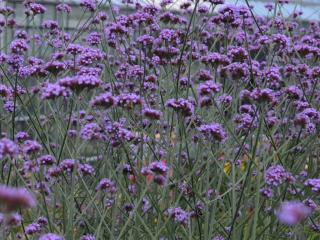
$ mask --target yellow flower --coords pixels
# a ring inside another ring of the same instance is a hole
[[[240,164],[241,171],[246,171],[247,167],[247,161],[241,161],[241,166]]]
[[[223,169],[225,174],[228,175],[231,173],[231,163],[230,162],[226,162],[224,165],[224,168]]]

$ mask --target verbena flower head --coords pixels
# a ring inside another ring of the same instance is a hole
[[[200,132],[218,142],[223,143],[226,141],[227,137],[227,135],[225,131],[221,125],[217,123],[212,123],[210,124],[205,124],[201,125],[198,129]]]
[[[320,190],[320,179],[307,179],[304,183],[305,186],[311,187],[312,191],[317,192],[319,192]]]
[[[21,226],[22,220],[22,218],[20,214],[16,213],[9,213],[11,214],[7,214],[4,219],[4,224],[10,228],[11,227],[17,227]]]
[[[102,82],[98,77],[94,76],[75,76],[73,77],[66,77],[62,79],[59,80],[58,83],[60,86],[69,88],[72,90],[77,91],[82,90],[87,88],[90,89],[94,88],[99,87]]]
[[[57,11],[63,12],[68,14],[71,13],[72,9],[71,6],[65,3],[61,3],[56,6]]]
[[[303,201],[303,203],[313,211],[311,212],[313,212],[318,209],[318,205],[311,199],[309,198]]]
[[[23,144],[22,149],[23,153],[27,154],[31,154],[39,152],[41,149],[42,151],[42,145],[37,142],[38,141],[32,140],[26,140]]]
[[[8,187],[4,185],[0,185],[0,204],[3,210],[7,212],[10,212],[18,209],[19,208],[31,208],[36,206],[36,200],[32,194],[24,188],[14,188]]]
[[[151,119],[158,120],[161,118],[162,114],[162,112],[158,110],[148,108],[144,108],[142,112],[143,112],[143,115]]]
[[[270,89],[254,89],[251,93],[251,98],[254,100],[258,102],[265,102],[272,103],[274,101],[275,97],[273,91]]]
[[[77,59],[78,63],[83,66],[88,66],[95,63],[102,61],[104,59],[105,55],[100,49],[93,48],[89,48],[82,48],[82,50]]]
[[[60,166],[62,170],[66,171],[68,173],[72,173],[75,169],[78,163],[78,161],[74,159],[66,159],[62,161],[59,166]]]
[[[161,162],[154,162],[150,163],[149,168],[150,170],[156,174],[166,175],[168,171],[168,169],[167,165],[163,162],[159,161]]]
[[[0,159],[2,159],[7,156],[14,158],[18,155],[19,151],[19,147],[14,142],[9,139],[5,138],[1,138],[3,139],[0,139]]]
[[[110,93],[104,93],[94,97],[91,102],[91,105],[95,107],[101,107],[108,108],[116,104],[116,98]]]
[[[96,32],[93,32],[89,34],[86,40],[89,46],[90,45],[92,46],[99,45],[101,41],[101,37],[100,33]]]
[[[117,101],[117,105],[125,108],[130,109],[134,108],[134,107],[142,104],[143,103],[143,99],[138,95],[131,93],[124,93],[116,97]]]
[[[71,92],[65,87],[58,84],[47,83],[45,87],[42,88],[41,97],[43,99],[54,99],[58,97],[69,97],[71,94]]]
[[[164,7],[174,2],[172,1],[174,0],[161,0],[160,5],[160,6]]]
[[[175,222],[186,226],[187,225],[188,225],[190,218],[190,214],[179,207],[175,207],[177,208],[170,208],[167,210],[168,216],[172,218]]]
[[[260,190],[261,195],[267,198],[272,198],[274,194],[272,188],[266,187],[261,189]]]
[[[25,229],[25,233],[29,235],[33,235],[41,232],[42,229],[40,224],[36,223],[31,223],[33,224],[29,224]]]
[[[17,133],[15,137],[16,138],[18,142],[24,142],[24,141],[29,139],[30,137],[28,133],[23,131],[21,131]]]
[[[61,236],[53,233],[48,233],[46,234],[45,234],[41,236],[40,236],[39,240],[63,240],[65,239]]]
[[[54,164],[56,160],[54,156],[50,155],[44,155],[40,157],[37,160],[37,161],[39,165],[43,165],[45,166]]]
[[[200,84],[198,88],[198,92],[200,96],[208,95],[212,94],[217,93],[219,92],[221,88],[221,84],[218,84],[212,81],[207,81],[205,82]]]
[[[80,2],[80,6],[81,6],[90,11],[93,12],[96,10],[97,1],[95,0],[81,0]]]
[[[49,30],[58,30],[59,26],[58,22],[53,20],[47,20],[43,22],[42,25],[43,28]]]
[[[88,176],[93,176],[95,174],[95,170],[94,167],[93,167],[89,164],[79,164],[79,170],[80,174],[82,174],[83,176],[90,175]]]
[[[95,236],[91,234],[87,234],[85,235],[80,237],[80,240],[96,240]]]
[[[13,41],[12,41],[10,45],[11,52],[15,54],[21,54],[25,53],[28,49],[29,48],[27,42],[23,39],[17,39]]]
[[[39,224],[40,224],[41,227],[43,227],[47,225],[48,223],[48,219],[45,217],[42,216],[38,218],[36,222]]]
[[[283,202],[280,207],[277,211],[276,214],[280,223],[285,224],[291,226],[295,225],[306,219],[311,213],[311,208],[300,202],[292,201],[290,202]]]
[[[81,45],[77,44],[69,44],[66,49],[66,53],[73,55],[75,55],[79,54],[83,51],[83,47]]]
[[[30,3],[27,7],[26,15],[28,16],[29,15],[34,15],[43,14],[45,13],[47,9],[41,4],[35,3]]]
[[[98,184],[96,188],[96,191],[102,191],[113,194],[114,193],[118,190],[117,189],[115,183],[109,179],[105,178],[101,180]]]
[[[66,70],[67,67],[66,64],[60,61],[54,60],[56,61],[51,61],[45,64],[44,69],[49,72],[55,75],[56,75],[60,72],[64,70]]]
[[[166,102],[166,106],[175,110],[185,116],[189,116],[193,115],[194,111],[194,107],[193,103],[189,100],[181,98],[177,99],[170,99]]]
[[[283,183],[283,182],[287,180],[288,174],[285,170],[281,165],[276,165],[268,168],[265,173],[265,180],[266,184],[272,187],[276,187]]]

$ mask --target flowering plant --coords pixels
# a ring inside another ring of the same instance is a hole
[[[280,16],[288,1],[280,0],[265,6],[270,15],[264,17],[255,15],[251,6],[229,5],[222,0],[163,0],[158,4],[142,4],[138,1],[123,0],[124,8],[117,8],[111,1],[81,0],[78,6],[69,5],[63,1],[56,4],[57,19],[47,19],[38,24],[49,9],[38,0],[26,0],[18,4],[24,11],[25,21],[32,24],[29,32],[20,27],[22,23],[15,21],[15,11],[8,0],[0,10],[1,49],[0,54],[0,180],[0,234],[6,239],[72,240],[119,239],[265,239],[276,238],[315,239],[320,230],[318,208],[320,185],[318,153],[319,143],[320,111],[319,61],[320,51],[320,22],[300,22],[300,13],[294,12],[286,18]],[[79,7],[83,14],[74,30],[68,28],[65,21]],[[14,39],[9,41],[10,31]]]

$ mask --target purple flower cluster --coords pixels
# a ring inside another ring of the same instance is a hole
[[[11,140],[6,138],[2,138],[1,140],[0,138],[0,159],[2,159],[7,156],[14,158],[18,155],[19,151],[19,147],[12,141]]]
[[[96,187],[96,191],[102,191],[107,193],[114,194],[117,190],[115,183],[109,179],[105,178],[101,180],[100,181]]]
[[[41,165],[45,165],[45,166],[54,164],[56,161],[55,157],[51,155],[44,155],[40,157],[37,160],[38,164]]]
[[[307,179],[304,184],[306,186],[311,187],[312,191],[317,192],[319,192],[320,190],[320,179]]]
[[[46,8],[42,5],[37,3],[33,3],[35,2],[27,3],[30,1],[27,1],[25,14],[28,16],[31,15],[31,16],[33,15],[44,14],[46,12]]]
[[[307,207],[306,205],[300,202],[290,201],[292,202],[283,202],[280,207],[276,213],[280,223],[282,223],[288,225],[295,225],[297,224],[308,217],[311,213],[311,208]]]
[[[90,89],[98,87],[102,82],[98,77],[94,76],[76,76],[72,77],[66,77],[59,80],[58,83],[60,86],[69,88],[72,90],[76,91],[78,90],[82,90],[86,88]]]
[[[200,96],[208,95],[212,93],[217,93],[219,92],[221,88],[221,84],[214,83],[213,81],[207,81],[205,82],[200,84],[198,88],[198,92]]]
[[[205,124],[201,125],[198,129],[201,133],[207,136],[220,143],[224,143],[226,141],[227,137],[227,135],[225,131],[221,125],[217,123],[214,123],[210,124]]]
[[[95,236],[90,234],[86,234],[86,235],[80,237],[80,240],[96,240]]]
[[[44,99],[54,99],[58,97],[66,97],[70,96],[71,92],[65,87],[58,84],[47,83],[43,88],[41,94],[41,98]]]
[[[31,223],[33,224],[29,224],[26,228],[25,230],[26,234],[31,235],[33,235],[41,232],[42,228],[41,230],[41,225],[37,223]]]
[[[40,237],[39,240],[64,240],[64,239],[63,237],[53,233],[47,233],[49,234],[45,234]]]
[[[184,225],[188,225],[190,217],[190,214],[179,207],[175,207],[177,208],[170,208],[167,210],[168,216],[172,218],[175,222]]]
[[[0,185],[0,205],[5,208],[4,209],[5,211],[10,212],[19,208],[31,208],[36,206],[36,200],[33,195],[24,188],[13,188],[2,185],[1,187]]]
[[[38,141],[32,140],[26,140],[23,144],[22,149],[23,153],[28,154],[33,154],[39,152],[41,149],[42,151],[42,145],[37,142]]]
[[[156,161],[149,164],[148,167],[142,168],[141,172],[143,176],[152,177],[153,181],[157,184],[161,186],[165,185],[167,182],[168,177],[168,173],[169,169],[167,165],[164,161]]]
[[[117,100],[112,94],[107,92],[94,97],[91,102],[91,105],[95,107],[101,107],[108,108],[115,105]]]
[[[177,99],[170,99],[166,102],[166,106],[173,109],[178,112],[185,116],[189,116],[193,115],[194,111],[194,107],[193,103],[190,100],[186,99],[181,98]]]
[[[266,184],[272,187],[277,187],[283,183],[288,179],[288,174],[286,170],[280,165],[273,165],[275,166],[270,166],[266,171],[264,176]]]
[[[11,52],[15,54],[22,54],[28,50],[28,46],[27,42],[23,39],[17,39],[13,41],[12,41],[10,45]]]
[[[59,165],[61,169],[67,173],[72,173],[74,171],[78,164],[78,161],[74,159],[66,159],[62,161]]]
[[[96,5],[97,1],[95,0],[81,0],[80,2],[80,6],[82,6],[88,10],[92,12],[94,12],[96,9]]]
[[[159,120],[161,118],[162,114],[162,112],[158,110],[155,109],[145,108],[143,110],[143,115],[150,119]]]
[[[56,6],[57,11],[63,12],[68,14],[71,13],[72,9],[70,5],[63,3],[61,3]]]
[[[143,99],[140,96],[133,93],[124,93],[116,97],[117,101],[117,106],[123,107],[124,108],[131,109],[142,104],[143,103]]]
[[[89,123],[85,125],[84,125],[80,131],[81,138],[85,140],[101,140],[103,137],[103,131],[100,126],[96,123]]]

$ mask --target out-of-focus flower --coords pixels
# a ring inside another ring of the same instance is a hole
[[[8,187],[4,185],[0,185],[0,204],[4,211],[10,212],[19,208],[31,208],[36,206],[36,200],[34,196],[28,191],[24,188],[16,188]]]
[[[63,240],[65,239],[61,236],[56,234],[50,233],[46,234],[45,234],[40,237],[39,240]]]
[[[19,150],[18,146],[14,142],[9,139],[5,138],[1,138],[3,139],[0,139],[0,159],[4,158],[4,157],[8,156],[12,158],[14,158],[18,155],[19,151]]]
[[[280,223],[292,226],[293,225],[295,225],[299,223],[308,217],[311,213],[311,208],[300,202],[293,201],[289,202],[283,202],[280,207],[277,211],[276,214]]]

